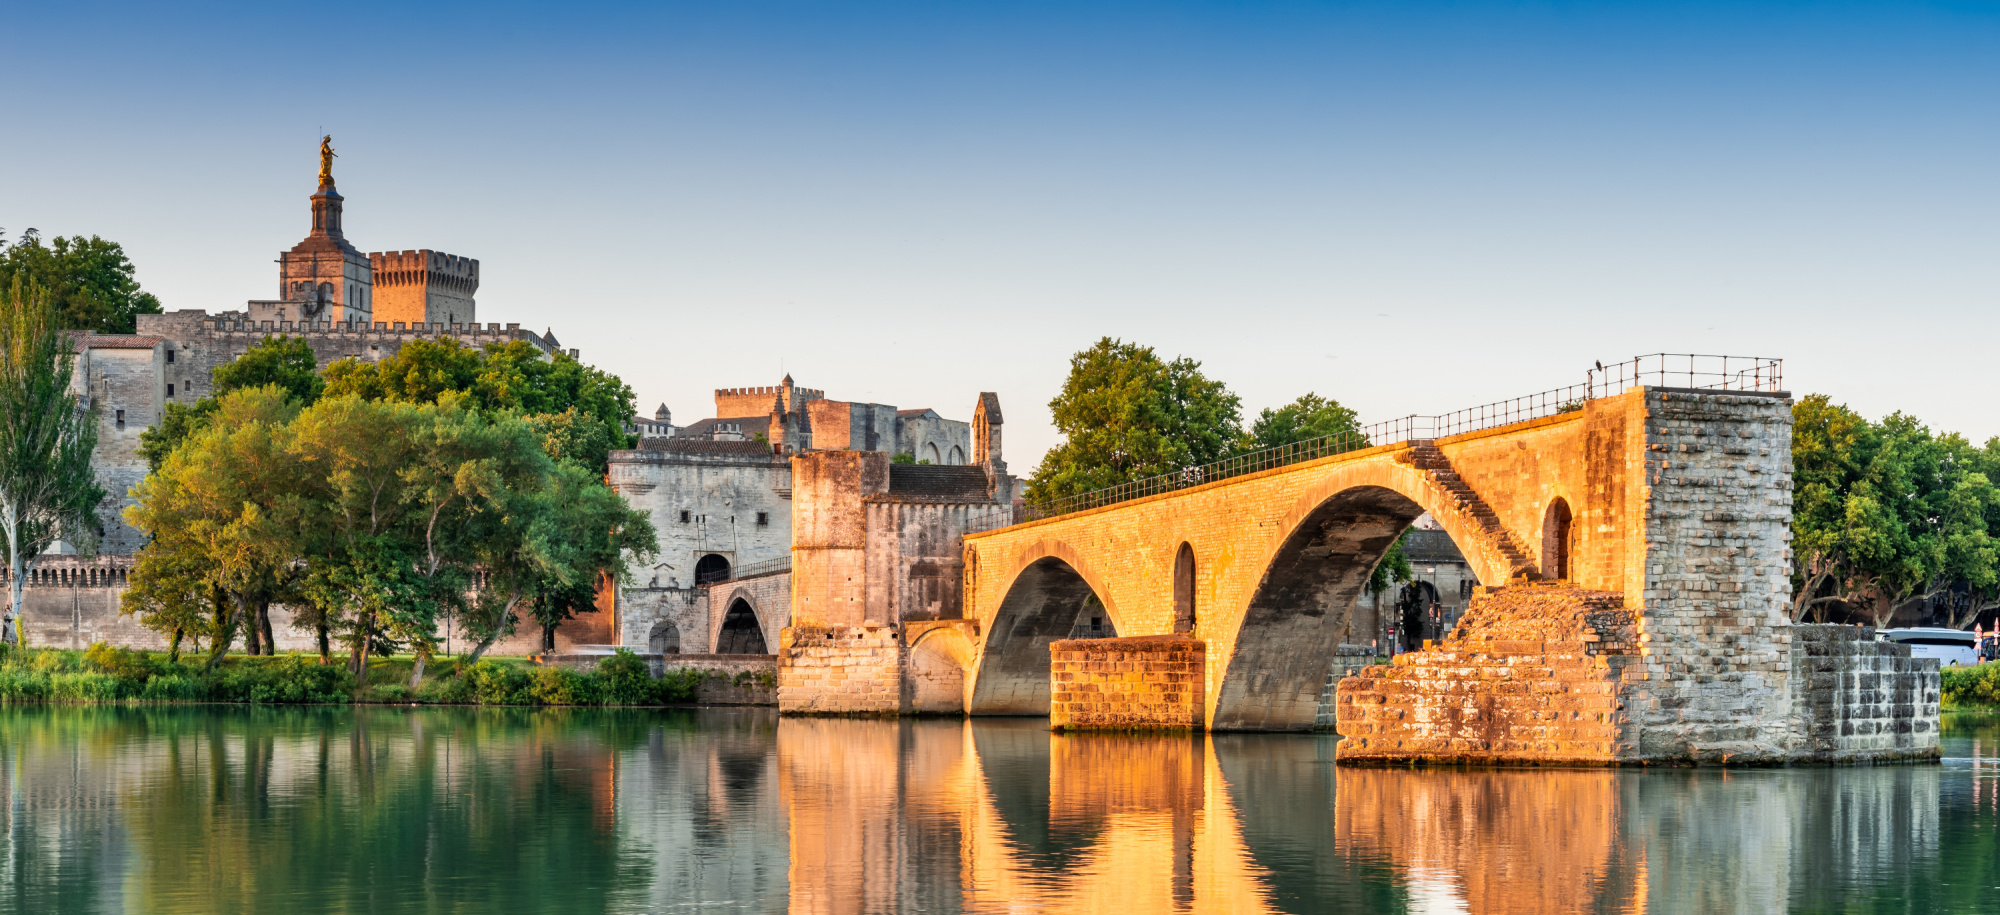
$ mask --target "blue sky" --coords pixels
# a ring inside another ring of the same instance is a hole
[[[1377,418],[1449,410],[1580,381],[1587,366],[1654,351],[1780,355],[1794,392],[1824,391],[1874,416],[1900,409],[1981,440],[2000,433],[1993,340],[2000,336],[2000,6],[1988,4],[859,4],[734,2],[714,5],[13,4],[0,33],[0,227],[103,235],[124,243],[167,308],[230,309],[274,293],[273,258],[305,233],[320,129],[334,134],[350,237],[365,250],[429,247],[481,259],[480,318],[548,329],[685,422],[709,414],[712,387],[774,383],[785,371],[833,396],[969,416],[976,391],[998,390],[1007,409],[1011,463],[1025,474],[1055,437],[1046,415],[1072,352],[1107,334],[1199,359],[1257,410],[1314,390]]]

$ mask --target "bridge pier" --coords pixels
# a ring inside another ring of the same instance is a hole
[[[1051,644],[1051,730],[1203,730],[1205,722],[1204,710],[1205,643],[1182,635],[1063,640]]]

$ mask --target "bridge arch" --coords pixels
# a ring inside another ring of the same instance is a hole
[[[1300,492],[1277,525],[1277,534],[1246,604],[1228,618],[1199,628],[1207,643],[1210,678],[1210,728],[1217,730],[1310,730],[1316,723],[1319,700],[1337,647],[1349,629],[1351,612],[1374,570],[1402,532],[1428,511],[1465,554],[1481,582],[1505,582],[1510,570],[1497,544],[1449,495],[1422,472],[1404,463],[1371,462],[1335,466]]]
[[[1047,715],[1050,709],[1050,642],[1067,638],[1087,599],[1094,595],[1117,631],[1125,632],[1119,611],[1104,582],[1080,552],[1060,540],[1037,539],[1011,557],[1012,574],[1003,576],[1007,590],[989,619],[982,620],[982,638],[967,712],[982,715]]]

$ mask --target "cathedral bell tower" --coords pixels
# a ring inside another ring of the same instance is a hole
[[[368,323],[372,322],[373,276],[370,258],[346,241],[342,226],[343,197],[337,192],[331,170],[334,154],[329,136],[322,139],[318,190],[310,197],[312,221],[310,233],[302,242],[280,255],[279,301],[256,303],[264,308],[253,308],[253,319],[317,323]]]

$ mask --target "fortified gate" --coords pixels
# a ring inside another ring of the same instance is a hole
[[[1055,728],[1191,727],[1218,730],[1310,731],[1335,706],[1343,760],[1634,762],[1845,760],[1936,756],[1937,667],[1846,627],[1795,626],[1788,620],[1791,414],[1775,361],[1684,357],[1639,359],[1591,375],[1588,384],[1442,417],[1416,417],[1050,505],[965,527],[961,618],[926,621],[863,620],[796,602],[780,663],[780,706],[789,711],[858,711],[797,679],[804,670],[835,665],[862,682],[896,678],[903,710],[1049,716]],[[1351,611],[1380,559],[1423,512],[1439,521],[1485,583],[1448,638],[1382,666],[1356,656]],[[1119,637],[1070,639],[1079,611],[1094,598]],[[838,689],[887,697],[887,683]]]

